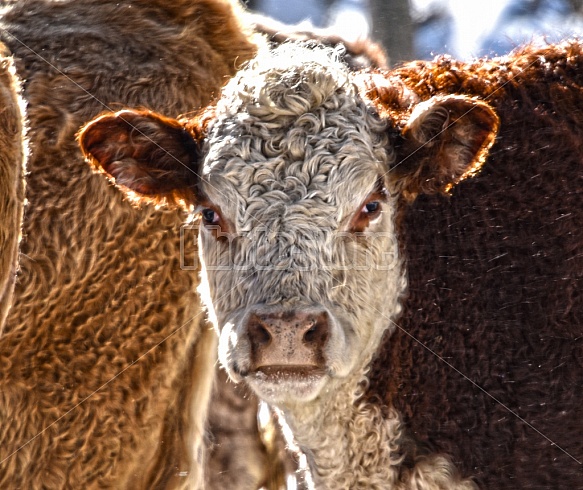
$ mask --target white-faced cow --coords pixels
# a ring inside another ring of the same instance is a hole
[[[176,121],[142,109],[103,114],[81,130],[80,145],[95,166],[131,195],[173,205],[195,206],[201,223],[202,294],[219,334],[219,358],[232,379],[247,382],[259,396],[279,409],[309,461],[316,489],[578,488],[582,481],[583,281],[583,46],[575,42],[538,49],[528,47],[506,58],[463,64],[447,58],[410,64],[393,72],[369,71],[354,73],[337,60],[333,50],[289,44],[269,53],[262,53],[229,83],[217,104],[196,116]]]

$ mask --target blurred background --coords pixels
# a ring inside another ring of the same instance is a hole
[[[466,60],[475,57],[503,55],[524,42],[553,42],[570,37],[583,35],[583,0],[337,0],[247,0],[248,8],[289,24],[301,23],[306,27],[330,28],[333,32],[350,41],[369,36],[385,46],[392,65],[412,59],[430,59],[439,54],[449,54],[456,58]]]

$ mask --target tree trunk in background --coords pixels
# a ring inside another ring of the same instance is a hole
[[[413,26],[409,8],[409,0],[369,0],[372,19],[372,36],[375,41],[382,43],[388,54],[391,66],[413,59]]]

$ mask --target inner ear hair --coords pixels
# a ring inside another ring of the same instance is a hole
[[[437,96],[416,106],[401,133],[401,137],[395,140],[398,157],[390,172],[392,182],[407,200],[411,200],[421,193],[429,194],[448,193],[454,185],[478,172],[484,163],[490,148],[494,142],[499,128],[499,118],[492,108],[484,101],[461,95]]]
[[[96,169],[105,174],[125,193],[134,200],[184,206],[184,201],[195,202],[195,189],[198,183],[198,163],[200,159],[199,145],[191,133],[178,121],[144,110],[125,110],[115,113],[104,114],[86,125],[80,132],[78,137],[81,150]]]

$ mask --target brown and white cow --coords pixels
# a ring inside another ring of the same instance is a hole
[[[194,206],[200,215],[201,293],[220,336],[219,358],[232,379],[248,383],[260,397],[279,408],[309,462],[317,489],[413,488],[417,489],[488,488],[574,488],[580,480],[583,445],[580,396],[583,305],[579,287],[583,270],[581,167],[583,152],[583,46],[576,42],[539,49],[527,48],[506,58],[463,64],[447,58],[410,64],[394,72],[367,71],[354,73],[338,60],[334,50],[290,44],[260,55],[229,83],[217,104],[196,116],[176,121],[142,109],[105,114],[85,126],[79,137],[82,150],[94,164],[130,196],[172,205]]]

